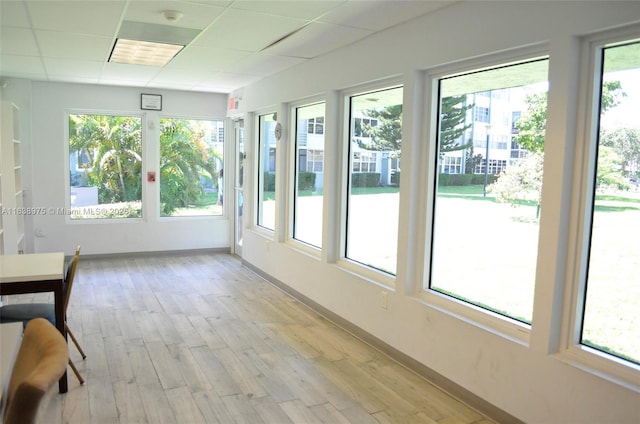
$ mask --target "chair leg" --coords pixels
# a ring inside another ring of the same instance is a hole
[[[75,365],[70,358],[68,363],[71,368],[78,379],[81,385],[84,384],[84,380],[77,369]]]
[[[80,346],[77,340],[71,331],[66,323],[65,324],[66,330],[68,335],[69,335],[76,347],[80,353],[83,359],[87,358],[86,357],[86,355]]]

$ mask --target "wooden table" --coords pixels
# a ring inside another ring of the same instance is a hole
[[[12,371],[22,338],[23,326],[21,322],[7,323],[0,324],[0,399],[0,416],[3,416],[6,403],[7,391],[11,376]]]
[[[66,339],[63,286],[64,276],[64,253],[59,251],[54,253],[44,253],[13,255],[0,255],[0,295],[7,295],[46,292],[53,292],[55,309],[56,326]],[[66,370],[59,382],[59,393],[66,393],[68,389]]]

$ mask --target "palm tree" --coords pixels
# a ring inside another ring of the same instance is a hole
[[[141,118],[129,116],[99,115],[70,115],[70,153],[82,153],[85,160],[84,169],[84,175],[89,185],[98,187],[98,196],[100,204],[118,202],[141,201],[142,182],[142,145]]]
[[[215,184],[218,175],[217,164],[222,159],[219,154],[212,149],[206,139],[206,132],[204,128],[204,121],[196,121],[172,119],[162,119],[160,123],[161,130],[160,143],[160,172],[162,215],[170,215],[177,207],[186,207],[196,203],[204,193],[201,183],[201,177],[209,178]]]

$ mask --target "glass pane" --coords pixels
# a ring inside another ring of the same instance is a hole
[[[597,167],[594,185],[594,202],[587,284],[581,343],[640,364],[640,256],[637,241],[640,237],[640,126],[638,122],[638,111],[640,107],[640,42],[604,48],[604,70],[602,81]]]
[[[275,205],[276,201],[275,188],[276,162],[276,140],[274,132],[276,122],[273,118],[273,114],[259,115],[259,139],[258,192],[258,216],[257,224],[265,228],[275,230]]]
[[[296,169],[294,193],[294,221],[293,238],[320,248],[322,244],[323,204],[323,154],[325,146],[325,141],[322,126],[317,124],[313,127],[308,125],[308,121],[323,122],[325,111],[325,103],[321,103],[297,108],[296,109]]]
[[[246,158],[244,139],[244,121],[236,122],[236,140],[235,138],[237,152],[236,171],[236,178],[235,182],[237,195],[236,204],[236,209],[237,217],[235,225],[236,231],[236,246],[242,246],[243,234],[243,192],[244,170],[244,162]]]
[[[393,169],[393,159],[400,159],[401,154],[402,120],[402,86],[389,89],[365,93],[350,97],[350,172],[348,204],[346,257],[353,260],[391,274],[395,275],[397,262],[398,212],[399,206],[399,169]]]
[[[324,136],[323,131],[316,131],[321,125],[310,126],[308,122],[324,122],[325,106],[324,102],[296,108],[296,169],[294,193],[293,218],[293,238],[317,247],[322,247],[322,227],[324,163]]]
[[[129,116],[95,115],[69,115],[70,212],[70,219],[89,219],[134,218],[142,216],[142,149],[141,118]]]
[[[223,193],[223,163],[224,125],[223,121],[216,121],[160,118],[160,215],[164,217],[173,216],[189,216],[222,215]]]
[[[438,148],[435,204],[432,247],[430,288],[456,298],[527,323],[531,323],[532,315],[538,236],[538,219],[542,181],[542,159],[546,113],[547,59],[440,79]],[[504,148],[504,140],[513,140],[527,150],[522,159],[512,160],[510,151]],[[519,122],[511,122],[514,112],[522,112]]]

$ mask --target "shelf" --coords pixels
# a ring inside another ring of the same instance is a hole
[[[24,206],[22,171],[22,145],[20,141],[20,123],[19,108],[11,103],[3,101],[1,105],[0,117],[2,121],[1,129],[0,150],[0,207],[14,212],[0,216],[0,254],[8,254],[25,253],[25,215],[14,213]]]

